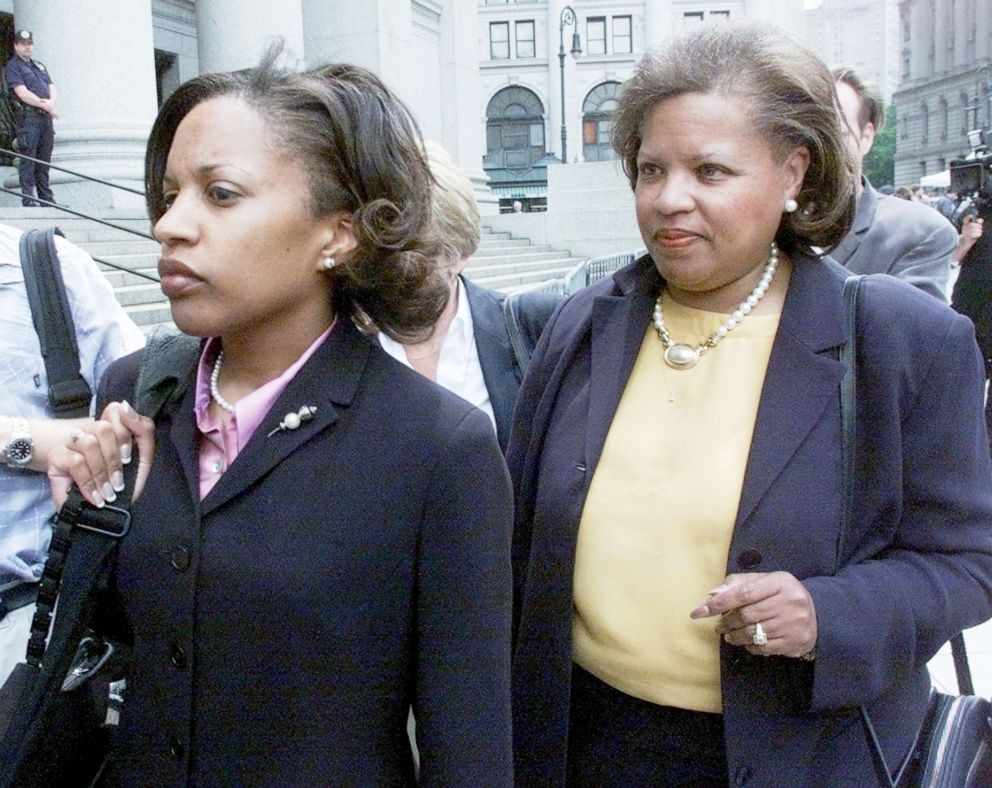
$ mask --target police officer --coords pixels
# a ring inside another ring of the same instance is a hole
[[[49,185],[49,168],[46,163],[50,162],[54,141],[53,119],[59,117],[55,108],[56,90],[48,71],[43,64],[32,59],[33,39],[31,31],[22,29],[15,32],[14,45],[15,54],[6,64],[6,80],[23,107],[22,118],[17,132],[18,152],[41,161],[37,162],[24,158],[19,159],[19,175],[23,206],[39,205],[34,199],[37,188],[37,197],[54,203],[53,193]]]

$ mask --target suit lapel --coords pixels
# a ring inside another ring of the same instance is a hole
[[[513,363],[513,353],[506,330],[501,300],[493,293],[462,278],[463,287],[471,310],[474,337],[480,365],[494,414],[500,446],[505,451],[511,425],[514,405],[520,385]]]
[[[829,254],[834,260],[844,265],[853,257],[866,235],[874,220],[878,201],[878,194],[867,180],[863,180],[864,189],[857,203],[855,214],[851,229],[838,245]]]
[[[372,349],[369,340],[360,334],[349,319],[342,319],[324,342],[290,382],[238,456],[201,504],[203,516],[219,507],[252,485],[302,445],[333,425],[340,417],[341,409],[348,406],[353,398]],[[304,405],[315,406],[315,417],[294,430],[283,429],[271,434],[289,412],[295,413]]]
[[[744,523],[798,449],[827,406],[838,399],[843,366],[836,356],[836,349],[843,343],[843,278],[828,262],[799,258],[794,261],[792,278],[771,355],[759,405],[737,519],[737,527]]]

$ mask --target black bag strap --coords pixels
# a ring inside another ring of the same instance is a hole
[[[503,301],[503,312],[507,330],[513,352],[522,375],[526,372],[530,359],[530,353],[527,349],[519,326],[518,315],[519,293],[510,293]]]
[[[854,494],[857,439],[857,311],[864,275],[847,277],[844,287],[845,315],[845,341],[840,354],[845,370],[841,385],[842,463],[842,481],[843,499],[838,550],[838,567],[842,559],[846,536],[855,498]],[[895,788],[900,782],[911,760],[916,741],[894,779],[866,707],[862,704],[859,709],[868,739],[879,784],[886,788]],[[963,634],[959,633],[950,640],[960,694],[974,694]]]
[[[54,238],[55,233],[62,234],[57,227],[44,230],[29,230],[22,235],[19,248],[26,289],[49,383],[49,400],[54,414],[58,419],[89,416],[92,390],[81,374],[79,354],[74,322],[69,306]]]

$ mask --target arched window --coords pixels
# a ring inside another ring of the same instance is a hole
[[[585,161],[601,161],[615,158],[615,154],[609,140],[610,130],[613,124],[613,116],[616,109],[621,90],[621,82],[605,82],[595,87],[587,94],[583,106],[583,152]]]
[[[487,166],[504,167],[508,170],[522,172],[530,169],[532,165],[544,156],[545,150],[544,125],[544,110],[540,99],[530,90],[516,85],[500,90],[490,101],[487,107]]]

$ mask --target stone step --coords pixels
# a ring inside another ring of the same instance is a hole
[[[124,306],[125,311],[137,325],[147,332],[151,330],[157,325],[163,323],[171,323],[171,311],[167,300],[160,303],[152,304],[137,304]]]
[[[108,257],[137,254],[144,255],[153,254],[157,261],[160,251],[160,246],[154,242],[137,238],[126,238],[118,240],[76,242],[92,256],[97,257]]]
[[[576,258],[572,258],[565,255],[559,255],[551,259],[547,260],[517,262],[512,260],[496,265],[483,265],[465,269],[465,274],[475,281],[482,278],[497,276],[510,276],[516,274],[524,274],[528,275],[532,273],[572,266],[581,261]]]
[[[129,267],[131,271],[123,271],[114,269],[107,266],[100,266],[104,275],[114,288],[129,285],[148,284],[159,288],[157,269],[154,267],[138,267],[140,268]],[[154,277],[154,279],[145,278],[148,276]],[[142,276],[138,273],[147,275]]]
[[[516,263],[550,261],[569,256],[567,252],[546,247],[527,247],[519,252],[511,254],[498,254],[474,255],[470,259],[467,267],[472,268],[482,266],[497,265],[504,261]]]
[[[115,286],[115,295],[119,303],[124,307],[163,302],[167,302],[158,283],[145,282],[138,284],[127,284]]]
[[[469,278],[475,283],[488,288],[508,292],[523,285],[535,283],[563,277],[571,271],[574,266],[569,265],[560,267],[539,269],[529,273],[513,273],[505,275],[497,275],[481,277],[470,276]]]

